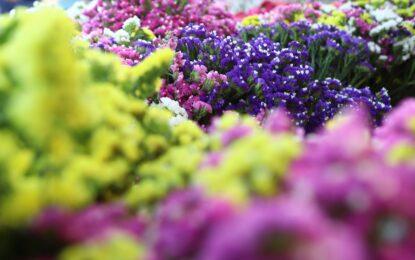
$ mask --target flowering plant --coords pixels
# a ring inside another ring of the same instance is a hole
[[[219,114],[227,110],[235,110],[261,116],[274,107],[283,106],[298,124],[308,131],[313,131],[334,115],[342,107],[352,104],[364,103],[369,106],[376,122],[380,123],[381,114],[390,109],[389,98],[386,91],[382,90],[379,94],[373,94],[368,88],[358,89],[348,86],[352,82],[361,85],[365,79],[365,72],[370,72],[372,68],[368,64],[366,46],[361,41],[331,27],[318,27],[316,35],[310,35],[314,32],[307,23],[297,23],[292,25],[280,24],[242,29],[237,36],[230,36],[223,38],[214,33],[209,33],[204,26],[194,25],[186,27],[177,41],[176,51],[179,53],[172,68],[172,74],[160,92],[161,96],[177,100],[187,111],[190,116],[203,124],[207,123],[211,114]],[[331,75],[338,76],[341,80],[328,77]],[[322,44],[326,44],[326,48],[317,48]]]
[[[376,71],[371,80],[373,84],[381,85],[389,88],[391,95],[398,100],[414,94],[414,79],[415,79],[413,58],[415,53],[414,22],[413,18],[415,11],[415,5],[413,1],[346,1],[330,4],[326,4],[316,3],[303,5],[293,4],[288,4],[272,8],[260,16],[260,20],[265,21],[297,21],[305,19],[312,22],[326,24],[335,26],[363,39],[367,42],[372,57],[371,62],[376,69]]]
[[[377,93],[367,87],[367,76],[376,78],[384,69],[369,51],[373,44],[337,28],[344,17],[317,4],[304,6],[318,10],[306,22],[262,24],[262,15],[243,20],[238,31],[213,30],[217,25],[208,14],[221,16],[223,9],[215,9],[210,1],[98,1],[87,7],[79,5],[80,13],[69,12],[70,16],[83,20],[81,33],[63,11],[40,6],[29,11],[21,9],[0,18],[0,259],[214,259],[412,259],[415,254],[415,211],[413,205],[415,194],[415,99],[407,99],[391,111],[390,99],[385,89]],[[413,21],[412,1],[394,1],[394,13]],[[367,4],[384,9],[388,1],[350,2],[355,10]],[[268,1],[259,12],[277,8]],[[406,69],[406,62],[394,56],[394,60]],[[313,19],[319,19],[327,25],[316,25]],[[166,27],[153,28],[151,21]],[[144,48],[144,43],[159,47]],[[146,8],[155,8],[153,14]],[[107,52],[116,52],[121,58]]]

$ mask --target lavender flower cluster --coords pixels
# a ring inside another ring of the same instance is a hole
[[[276,42],[281,43],[284,47],[292,41],[297,41],[307,46],[307,50],[309,55],[308,60],[315,71],[315,77],[319,79],[327,77],[333,77],[338,79],[344,83],[350,84],[356,87],[362,87],[369,80],[375,69],[370,60],[370,52],[366,41],[361,38],[353,36],[343,30],[340,30],[333,26],[321,24],[312,24],[306,21],[301,21],[288,24],[280,22],[258,26],[243,28],[240,33],[244,39],[250,39],[259,35],[264,35]]]
[[[267,26],[240,30],[239,35],[222,37],[213,32],[208,32],[202,25],[190,25],[183,30],[177,42],[176,51],[180,54],[172,68],[172,74],[159,95],[177,100],[195,120],[199,120],[202,124],[207,122],[212,114],[216,115],[228,110],[234,110],[262,117],[271,109],[283,106],[295,120],[297,125],[303,127],[308,131],[315,130],[342,108],[346,106],[355,106],[363,103],[369,107],[375,123],[379,123],[383,113],[390,109],[390,100],[385,89],[375,95],[368,87],[358,89],[349,85],[348,78],[357,73],[346,73],[341,63],[350,62],[356,70],[359,64],[366,64],[362,42],[341,32],[335,31],[333,27],[319,27],[319,32],[309,37],[304,35],[308,28],[306,23],[293,24],[292,33],[280,34],[279,29],[289,30],[288,25],[279,24],[275,27]],[[321,42],[327,42],[327,52],[317,48]],[[336,78],[327,77],[332,74],[342,76],[343,82]],[[296,35],[299,41],[290,38],[291,34]],[[327,59],[325,63],[317,59]],[[336,40],[346,44],[336,43]]]

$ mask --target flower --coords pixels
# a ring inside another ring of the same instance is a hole
[[[335,228],[310,204],[286,198],[270,202],[260,202],[254,205],[244,212],[228,220],[214,229],[207,241],[200,258],[205,259],[264,259],[287,258],[328,259],[364,259],[365,252],[355,235],[341,228]]]
[[[191,118],[204,125],[209,124],[212,115],[219,115],[228,110],[234,110],[254,115],[262,114],[275,107],[284,107],[289,115],[294,119],[296,125],[304,128],[309,132],[315,131],[343,107],[348,106],[356,106],[363,102],[370,108],[375,124],[379,124],[383,113],[389,111],[390,105],[387,92],[383,90],[377,94],[373,94],[369,88],[357,89],[347,85],[349,81],[362,83],[366,77],[366,72],[372,69],[367,59],[366,45],[362,41],[332,27],[319,26],[314,29],[307,23],[297,23],[292,25],[280,24],[244,28],[235,36],[221,37],[214,33],[208,33],[205,27],[200,25],[190,25],[183,30],[177,42],[176,51],[180,53],[172,67],[172,75],[161,90],[160,97],[168,97],[178,101],[186,110]],[[337,65],[346,62],[355,73],[344,74],[345,67]],[[200,102],[210,105],[201,113],[198,108]],[[343,81],[326,76],[331,74],[340,76]],[[314,30],[318,33],[308,35],[310,30]],[[320,48],[322,44],[327,44],[326,50]],[[293,35],[297,35],[294,39],[287,42]]]
[[[156,228],[155,233],[156,235],[152,252],[152,259],[175,259],[192,258],[197,256],[212,228],[231,216],[233,212],[232,206],[222,201],[204,198],[200,192],[196,190],[188,190],[174,193],[165,200],[160,207],[157,213],[155,221]]]
[[[141,21],[137,16],[133,16],[135,17],[130,18],[125,21],[124,20],[123,26],[122,28],[126,31],[131,32],[129,33],[133,32],[141,27]]]
[[[160,98],[161,103],[159,105],[166,108],[174,114],[174,118],[170,119],[170,124],[171,126],[175,126],[181,123],[187,121],[188,117],[186,110],[181,107],[177,101],[164,97],[165,98]]]
[[[78,243],[90,240],[99,240],[111,235],[111,233],[123,231],[123,233],[127,233],[136,238],[141,237],[146,227],[144,221],[137,217],[129,215],[126,208],[122,205],[113,204],[115,205],[94,205],[78,213],[72,213],[57,209],[49,209],[43,212],[34,222],[32,228],[34,233],[39,236],[47,233],[55,235],[58,240],[67,243]]]

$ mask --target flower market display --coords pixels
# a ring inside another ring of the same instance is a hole
[[[411,0],[347,0],[331,3],[309,2],[300,4],[274,1],[164,0],[79,0],[66,10],[49,1],[39,1],[32,6],[1,9],[0,24],[0,259],[121,259],[166,260],[199,259],[204,260],[301,259],[324,260],[415,259],[415,55],[415,3]]]

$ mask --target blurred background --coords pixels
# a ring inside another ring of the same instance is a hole
[[[216,1],[226,3],[230,7],[233,12],[237,12],[239,11],[246,10],[259,5],[263,0],[218,0]],[[8,12],[16,6],[20,5],[25,6],[31,6],[35,0],[0,0],[0,12]],[[38,0],[38,2],[57,3],[63,7],[66,8],[70,7],[76,0]],[[88,2],[92,0],[83,0]],[[290,2],[290,0],[287,1]]]
[[[8,12],[16,6],[29,6],[33,5],[33,3],[37,1],[34,0],[0,0],[0,12]],[[67,8],[71,6],[76,0],[43,0],[39,1],[37,2],[53,3],[59,3],[62,7]]]

